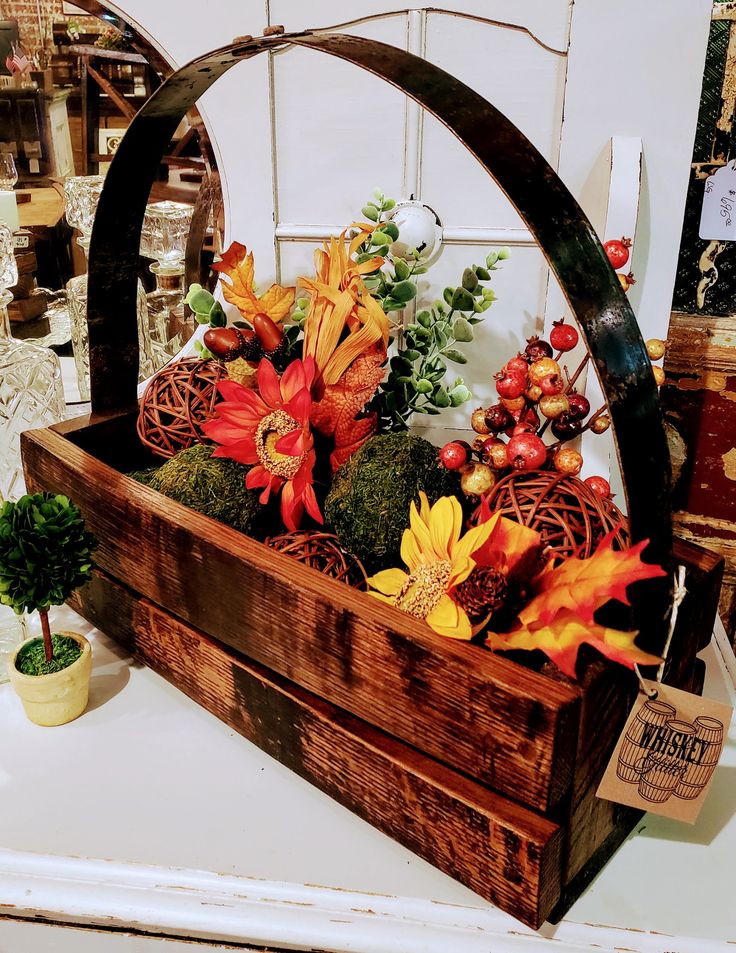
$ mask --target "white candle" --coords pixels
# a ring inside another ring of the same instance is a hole
[[[12,191],[4,191],[0,190],[0,222],[5,223],[12,233],[19,229],[19,221],[18,210],[15,193]]]

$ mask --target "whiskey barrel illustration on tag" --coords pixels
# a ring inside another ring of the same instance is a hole
[[[641,797],[650,802],[661,803],[669,799],[678,784],[680,778],[685,769],[685,765],[677,758],[661,754],[655,754],[647,757],[642,766],[643,770],[640,776],[638,792]],[[677,724],[683,725],[688,723],[681,722]]]
[[[650,699],[643,705],[627,730],[624,741],[619,752],[617,767],[617,774],[620,779],[632,783],[638,783],[641,778],[644,762],[648,754],[648,744],[642,744],[642,739],[648,739],[654,727],[663,726],[676,715],[675,707],[667,703]]]
[[[688,764],[680,778],[674,792],[675,796],[688,800],[697,798],[710,779],[717,765],[722,748],[724,728],[723,723],[717,719],[707,716],[698,716],[694,721],[695,735],[703,744],[702,752],[697,759]]]
[[[642,798],[651,802],[660,803],[666,801],[673,793],[687,767],[687,763],[683,758],[680,752],[687,747],[690,740],[695,738],[696,730],[695,724],[670,717],[665,726],[668,740],[672,742],[665,749],[648,754],[641,766],[638,793]],[[673,746],[679,750],[673,751]]]

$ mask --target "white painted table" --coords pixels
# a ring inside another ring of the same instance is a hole
[[[196,938],[221,949],[231,946],[365,953],[489,953],[545,951],[625,950],[637,953],[733,953],[736,936],[736,727],[732,727],[730,740],[701,819],[693,828],[648,815],[562,923],[536,935],[384,836],[277,763],[147,669],[137,666],[114,644],[64,608],[56,619],[91,635],[95,652],[90,709],[78,721],[57,729],[41,729],[27,722],[9,685],[0,686],[0,915],[0,953],[115,951],[183,950],[181,938]],[[709,695],[734,701],[734,680],[722,634],[706,651]],[[40,925],[39,918],[86,927],[88,932]]]

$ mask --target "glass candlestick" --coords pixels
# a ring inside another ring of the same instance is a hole
[[[73,277],[67,284],[67,302],[71,325],[71,337],[80,397],[84,402],[90,399],[89,342],[87,320],[87,273]],[[69,224],[80,231],[77,242],[82,248],[87,261],[93,222],[104,180],[103,176],[74,176],[66,179],[64,184],[66,217]],[[136,305],[139,345],[139,381],[148,378],[154,371],[146,298],[142,283],[138,281]]]
[[[157,368],[166,364],[183,347],[184,315],[184,257],[193,214],[193,207],[182,203],[163,201],[147,205],[142,230],[140,252],[144,257],[156,259],[149,267],[156,279],[156,288],[147,296],[152,347]]]
[[[11,335],[7,306],[13,297],[8,288],[17,283],[18,275],[10,229],[0,222],[0,498],[15,500],[25,492],[20,451],[20,434],[25,430],[49,426],[64,419],[65,405],[59,360],[52,350],[26,341],[15,340]]]

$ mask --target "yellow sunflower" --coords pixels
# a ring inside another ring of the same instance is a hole
[[[441,497],[431,508],[425,492],[420,492],[420,509],[412,502],[410,509],[410,527],[404,531],[401,547],[401,557],[410,572],[395,568],[382,571],[368,579],[372,595],[427,623],[436,633],[452,638],[469,640],[472,635],[471,623],[464,609],[451,598],[450,591],[468,578],[475,566],[472,556],[488,539],[496,523],[493,518],[469,531],[461,537],[463,525],[462,511],[458,500],[452,497]]]

